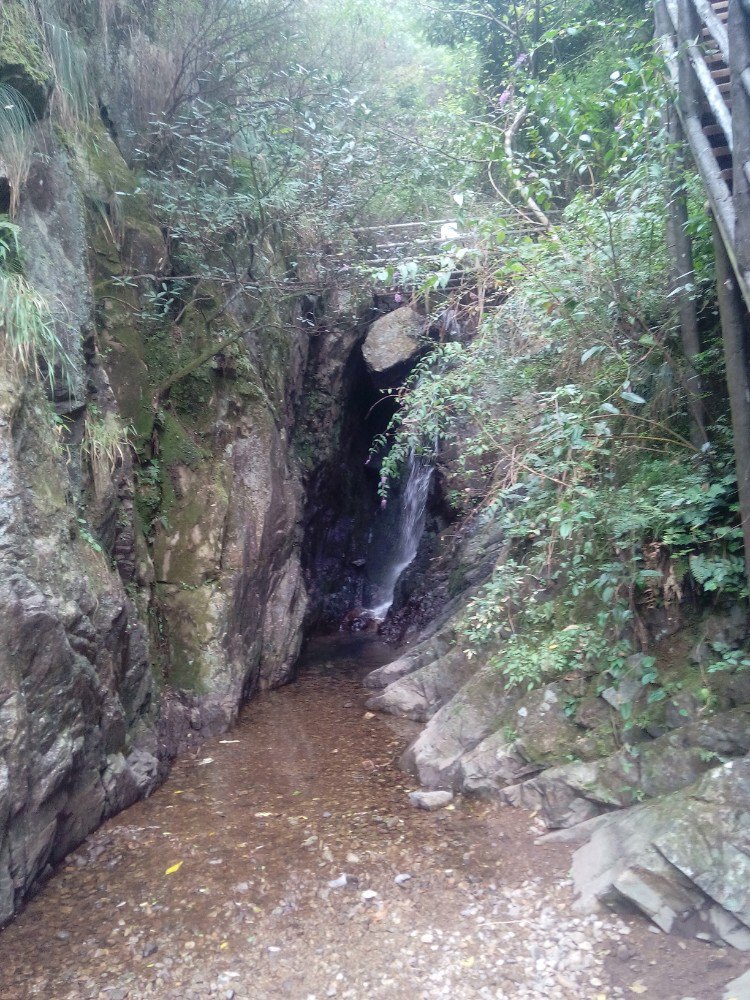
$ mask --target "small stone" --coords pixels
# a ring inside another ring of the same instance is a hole
[[[147,958],[151,956],[158,950],[158,945],[154,942],[149,942],[144,945],[142,952],[142,957]]]
[[[399,886],[404,886],[412,878],[411,874],[407,873],[402,873],[395,876],[394,880],[395,884]]]
[[[328,884],[329,888],[333,889],[342,888],[346,886],[348,878],[346,874],[342,874],[337,878],[329,881]]]
[[[363,891],[361,895],[363,900],[368,901],[375,899],[378,895],[376,891],[369,889]]]
[[[425,810],[432,811],[443,808],[452,802],[454,796],[452,792],[444,790],[427,791],[423,790],[413,792],[409,793],[409,798],[412,805]]]

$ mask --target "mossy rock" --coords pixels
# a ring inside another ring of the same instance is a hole
[[[100,347],[103,353],[106,368],[123,420],[134,427],[137,442],[150,438],[154,420],[153,395],[149,381],[149,371],[146,361],[143,340],[134,313],[137,302],[133,296],[133,312],[121,300],[105,298],[100,299],[102,323],[100,330]],[[133,295],[130,289],[117,289],[120,299]]]
[[[165,679],[173,687],[201,694],[206,692],[210,669],[205,660],[204,644],[209,643],[215,628],[211,613],[210,588],[186,588],[158,585],[156,590],[159,603],[165,616],[169,656]]]
[[[12,86],[26,98],[37,117],[42,118],[45,114],[54,84],[53,70],[44,52],[42,36],[36,23],[23,4],[17,0],[11,0],[0,5],[0,83]]]

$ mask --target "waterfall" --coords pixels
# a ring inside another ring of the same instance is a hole
[[[402,573],[412,562],[416,556],[425,524],[426,508],[433,468],[428,458],[417,456],[412,452],[408,458],[402,481],[397,521],[395,525],[393,541],[389,548],[389,556],[384,564],[377,580],[373,580],[369,606],[366,613],[374,619],[384,619],[393,602],[396,584]]]

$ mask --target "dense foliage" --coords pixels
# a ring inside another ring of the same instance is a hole
[[[490,206],[480,171],[475,174],[474,191],[463,198],[463,238],[428,269],[404,262],[379,274],[384,282],[411,277],[415,296],[426,301],[436,317],[457,316],[464,335],[433,350],[401,393],[391,430],[374,444],[384,466],[383,495],[411,450],[432,452],[438,440],[455,510],[473,523],[500,525],[509,544],[491,579],[469,600],[461,627],[468,655],[490,657],[510,683],[534,687],[558,675],[592,677],[603,687],[629,676],[647,689],[649,704],[658,704],[675,680],[662,677],[655,652],[670,623],[713,601],[745,601],[747,590],[725,395],[721,389],[707,224],[698,200],[690,199],[697,268],[690,290],[702,317],[704,352],[697,360],[703,374],[708,444],[695,445],[687,386],[691,371],[682,354],[666,244],[666,215],[676,191],[659,62],[644,39],[644,26],[624,8],[593,25],[582,5],[554,6],[554,24],[535,27],[535,11],[551,17],[553,9],[532,8],[517,34],[500,23],[520,10],[503,4],[464,4],[448,16],[456,36],[484,18],[485,63],[505,96],[466,138],[485,166],[496,199]],[[735,669],[745,658],[716,649],[714,669]],[[686,173],[679,183],[690,193],[695,181]]]

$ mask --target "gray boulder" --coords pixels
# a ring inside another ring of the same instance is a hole
[[[497,730],[505,711],[518,696],[517,692],[507,691],[501,674],[495,669],[486,666],[479,669],[431,719],[415,742],[402,756],[401,765],[404,769],[416,774],[424,788],[457,788],[460,784],[460,763],[464,754],[478,746],[484,739]]]
[[[595,819],[578,832],[587,834],[588,840],[574,855],[572,873],[582,908],[589,908],[599,902],[615,905],[624,903],[636,906],[664,931],[681,933],[750,951],[750,758],[745,757],[712,769],[692,786],[649,803]]]
[[[422,338],[425,328],[425,319],[409,306],[404,306],[377,319],[370,328],[363,346],[363,355],[370,371],[381,376],[389,375],[414,360],[424,347]]]

